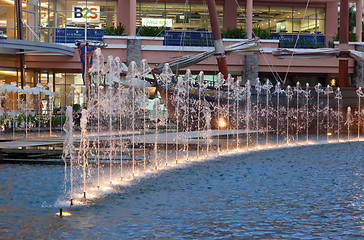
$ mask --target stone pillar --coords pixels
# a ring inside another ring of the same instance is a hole
[[[247,0],[246,9],[246,30],[247,38],[250,39],[252,38],[252,22],[253,6],[253,0]]]
[[[258,54],[253,54],[255,55],[245,55],[244,60],[244,68],[243,81],[245,82],[248,80],[250,80],[250,82],[255,82],[256,78],[258,78]]]
[[[236,0],[225,0],[224,7],[224,24],[223,28],[226,29],[229,27],[229,28],[233,28],[237,27],[237,5],[235,1]]]
[[[352,80],[351,78],[352,84],[353,86],[358,87],[364,87],[364,80],[363,82],[364,74],[364,62],[362,61],[355,61],[354,66],[354,72],[352,75]],[[364,52],[364,45],[360,44],[356,44],[355,46],[355,50],[359,51]]]
[[[356,32],[357,40],[358,42],[362,42],[362,0],[357,0],[356,5]]]
[[[136,34],[136,0],[118,0],[118,4],[117,9],[118,9],[117,16],[117,23],[115,23],[116,26],[119,25],[119,22],[126,26],[126,33],[130,36],[135,36]]]
[[[141,39],[136,39],[132,38],[127,40],[127,63],[128,67],[130,63],[132,61],[135,61],[138,66],[141,60]]]

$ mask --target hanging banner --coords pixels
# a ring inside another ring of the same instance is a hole
[[[83,85],[86,85],[86,79],[85,77],[86,71],[92,67],[93,52],[95,51],[95,47],[93,46],[81,46],[81,44],[77,44],[82,68],[82,71]],[[86,48],[88,56],[89,55],[91,55],[90,60],[90,62],[87,62],[87,68],[86,70],[85,49]],[[88,78],[89,80],[90,78],[90,73]]]

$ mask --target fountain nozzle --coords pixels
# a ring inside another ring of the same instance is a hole
[[[59,211],[59,216],[62,217],[63,217],[63,211],[61,207]]]
[[[70,204],[72,207],[73,203],[73,199],[70,199]]]
[[[84,191],[83,196],[86,200],[86,192],[85,193]]]

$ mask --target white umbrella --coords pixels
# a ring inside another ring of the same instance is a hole
[[[2,82],[0,82],[0,91],[5,92],[11,92],[15,93],[16,92],[21,93],[19,92],[24,92],[24,90],[20,88],[13,85],[5,84]]]
[[[32,94],[37,95],[41,93],[44,93],[46,95],[51,95],[55,94],[51,91],[37,87],[35,87],[33,88],[26,89],[23,91],[27,94]]]
[[[16,93],[20,93],[25,91],[24,90],[20,88],[15,85],[17,83],[13,82],[10,86],[9,84],[5,84],[4,82],[0,82],[0,91],[5,92],[12,92],[13,94],[13,96],[15,92]],[[13,97],[13,119],[12,124],[13,130],[13,139],[15,136],[15,105],[14,107],[15,101],[15,96],[14,96]]]

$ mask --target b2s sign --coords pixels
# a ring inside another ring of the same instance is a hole
[[[73,5],[72,8],[72,21],[75,22],[85,22],[87,18],[87,22],[94,23],[100,23],[100,6],[77,6]]]

